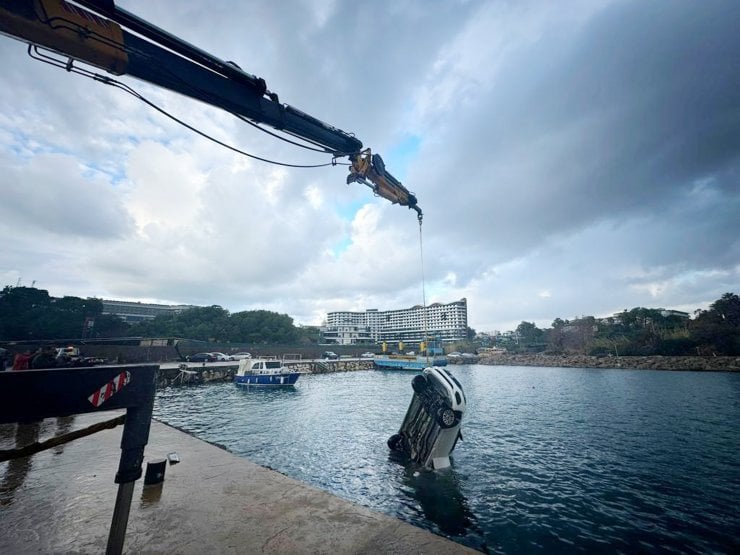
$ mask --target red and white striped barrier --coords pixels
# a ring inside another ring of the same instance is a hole
[[[129,371],[123,371],[106,384],[87,398],[96,408],[100,406],[113,395],[125,386],[131,381],[131,375]]]

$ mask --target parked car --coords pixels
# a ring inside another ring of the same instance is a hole
[[[339,356],[335,353],[331,351],[325,351],[323,354],[323,358],[329,360],[335,360],[339,358]]]
[[[234,360],[232,356],[219,352],[212,352],[211,354],[213,355],[216,361],[230,361]]]
[[[252,357],[251,353],[245,352],[240,352],[232,355],[231,356],[233,360],[251,359]]]
[[[212,353],[197,353],[186,357],[188,362],[214,362],[216,359]]]
[[[374,358],[374,353],[370,352],[365,352],[360,355],[361,358]]]

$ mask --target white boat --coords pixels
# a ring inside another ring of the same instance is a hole
[[[461,385],[453,375],[443,367],[429,367],[412,379],[413,395],[404,420],[398,432],[390,437],[387,443],[390,449],[406,456],[429,469],[442,469],[450,466],[450,455],[462,435],[460,430],[461,422],[466,406],[466,399]]]
[[[281,361],[276,359],[270,359],[258,358],[256,359],[244,359],[240,360],[237,372],[234,377],[234,383],[240,386],[254,386],[266,387],[293,386],[299,378],[299,373],[291,371],[284,367]]]

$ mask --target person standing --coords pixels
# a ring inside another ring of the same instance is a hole
[[[32,356],[29,350],[24,352],[16,354],[13,363],[12,370],[16,371],[19,370],[26,370],[30,368],[30,364]]]
[[[54,348],[51,346],[45,346],[32,357],[30,366],[32,369],[51,368],[56,367],[56,360]]]

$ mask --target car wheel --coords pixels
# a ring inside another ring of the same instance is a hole
[[[437,412],[437,416],[436,420],[440,427],[445,428],[450,428],[454,426],[456,421],[456,417],[453,410],[449,407],[443,406]]]
[[[428,387],[428,383],[427,378],[423,375],[420,374],[415,376],[412,380],[412,388],[415,393],[420,394]]]
[[[402,437],[400,434],[394,434],[387,440],[387,444],[390,449],[394,451],[401,451],[402,449],[401,445]]]

